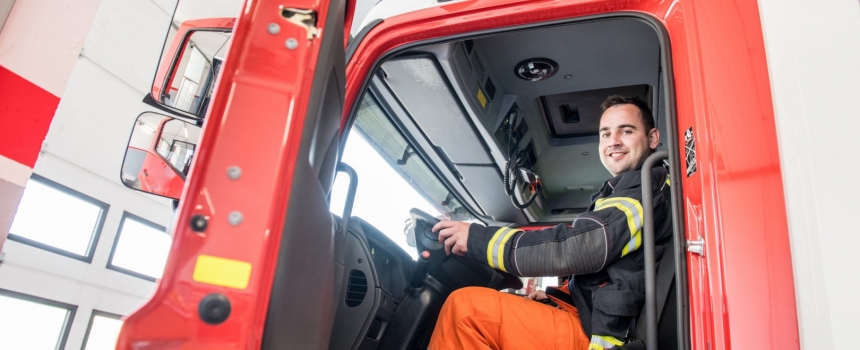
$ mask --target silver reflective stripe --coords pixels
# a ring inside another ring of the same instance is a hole
[[[624,197],[626,198],[608,198],[601,202],[601,204],[597,206],[596,210],[601,210],[608,206],[616,203],[620,204],[629,210],[632,214],[633,222],[636,228],[642,228],[642,218],[640,215],[641,210],[641,205],[637,206],[638,202],[634,199]]]

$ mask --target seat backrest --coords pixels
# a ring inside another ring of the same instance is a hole
[[[657,320],[657,341],[659,350],[678,350],[677,331],[677,295],[675,287],[675,276],[676,270],[674,261],[675,242],[673,238],[666,246],[656,272],[656,288]],[[637,327],[637,340],[617,349],[621,350],[646,350],[644,341],[647,327],[644,307],[638,319]]]

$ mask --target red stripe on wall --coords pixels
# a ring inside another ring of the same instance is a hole
[[[61,99],[0,65],[0,154],[32,168],[36,162],[42,143],[45,138],[59,102]]]

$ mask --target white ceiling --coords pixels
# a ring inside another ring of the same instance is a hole
[[[215,18],[236,17],[239,13],[244,0],[180,0],[175,12],[173,19],[173,23],[177,26],[183,22],[190,19],[211,18]]]

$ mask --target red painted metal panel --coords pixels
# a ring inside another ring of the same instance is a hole
[[[59,102],[60,98],[52,94],[4,67],[0,66],[0,126],[0,154],[6,157],[32,168],[35,164]]]
[[[260,347],[283,224],[288,213],[287,203],[296,160],[303,157],[297,154],[302,139],[293,135],[301,135],[321,40],[327,33],[322,33],[314,40],[308,40],[306,28],[286,22],[280,15],[280,7],[316,10],[319,24],[326,21],[328,2],[305,0],[246,0],[234,26],[233,39],[216,86],[194,164],[190,172],[174,232],[174,239],[164,275],[152,300],[126,319],[117,345],[119,349],[205,348],[230,349],[248,349]],[[203,254],[250,263],[251,269],[247,287],[238,289],[197,282],[192,278],[197,258]],[[233,305],[230,316],[223,324],[213,325],[202,322],[198,315],[198,304],[205,295],[216,292],[227,296]],[[194,214],[208,218],[208,228],[202,234],[191,230],[189,223]],[[230,165],[243,168],[241,180],[230,181],[225,172]],[[242,225],[229,225],[227,218],[232,211],[240,211],[245,215]],[[282,25],[279,35],[268,35],[267,24],[272,22]],[[299,45],[293,51],[283,45],[287,38],[297,38]]]
[[[706,268],[708,280],[701,285],[710,289],[710,309],[698,310],[713,321],[711,349],[746,348],[795,349],[799,348],[788,232],[775,126],[759,13],[756,1],[683,1],[673,15],[685,18],[678,22],[668,21],[671,33],[683,31],[687,41],[672,40],[674,53],[683,52],[684,56],[675,56],[675,71],[678,94],[677,103],[681,133],[678,137],[683,139],[683,130],[692,125],[697,134],[699,172],[688,179],[701,185],[699,202],[689,199],[688,204],[699,208],[701,215],[695,223],[701,228],[706,244],[705,258],[690,256],[690,262]]]
[[[138,176],[140,183],[140,188],[142,191],[172,198],[180,198],[184,184],[184,180],[170,164],[161,156],[152,150],[148,150],[131,147],[129,147],[129,152],[135,151],[145,153]]]

